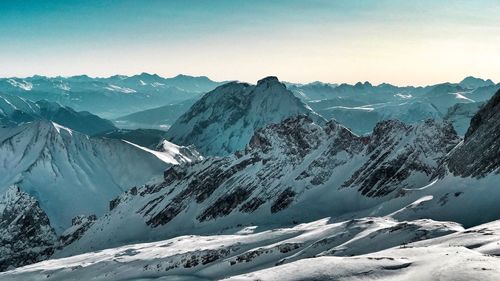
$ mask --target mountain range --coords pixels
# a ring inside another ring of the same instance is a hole
[[[105,118],[113,118],[154,107],[159,105],[191,99],[213,89],[222,83],[212,81],[206,77],[197,77],[181,75],[171,78],[164,78],[154,74],[143,73],[132,76],[117,75],[105,78],[92,78],[85,75],[66,77],[53,77],[35,76],[24,78],[0,78],[0,92],[25,98],[33,101],[46,100],[70,107],[79,111],[88,111]]]
[[[424,87],[399,87],[387,84],[375,86],[367,82],[353,85],[314,82],[310,84],[282,83],[275,77],[266,77],[254,84],[231,82],[218,85],[205,77],[178,76],[169,80],[155,75],[141,74],[133,77],[115,76],[107,78],[72,77],[67,80],[107,84],[136,91],[121,94],[141,96],[134,83],[150,89],[158,81],[165,85],[158,93],[171,88],[187,93],[184,100],[157,102],[158,107],[114,118],[112,122],[91,113],[78,111],[84,103],[70,105],[47,98],[34,101],[21,93],[43,91],[33,78],[4,82],[19,89],[1,95],[0,170],[4,176],[0,181],[0,267],[2,280],[328,280],[455,280],[464,279],[497,280],[500,276],[499,264],[500,208],[497,202],[500,164],[500,85],[470,76],[458,83],[445,83]],[[94,94],[115,98],[107,89]]]

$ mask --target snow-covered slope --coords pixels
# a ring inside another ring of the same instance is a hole
[[[479,249],[468,255],[462,248],[452,247],[448,241],[458,244],[467,241],[466,245],[471,245],[470,238],[477,239],[476,242],[490,242],[499,237],[498,226],[494,224],[487,228],[492,236],[470,235],[459,225],[451,222],[437,222],[429,220],[420,220],[400,222],[389,218],[370,218],[372,217],[335,223],[328,218],[312,222],[284,228],[268,229],[257,226],[247,227],[240,227],[231,234],[225,233],[212,236],[183,236],[168,240],[142,244],[136,244],[60,259],[55,259],[0,274],[2,280],[94,280],[217,280],[241,274],[251,274],[257,270],[268,269],[282,274],[266,277],[275,280],[285,280],[300,276],[305,280],[310,280],[307,275],[295,275],[300,273],[293,270],[283,270],[308,261],[317,259],[317,263],[311,262],[308,268],[304,268],[313,278],[314,274],[330,274],[350,268],[354,278],[363,267],[368,265],[383,273],[403,274],[406,267],[421,269],[431,265],[437,259],[429,259],[424,265],[420,265],[418,253],[429,252],[429,256],[460,252],[455,259],[464,259],[476,256],[482,252],[489,253],[500,247],[494,245]],[[441,236],[437,242],[427,244],[409,243]],[[475,265],[491,267],[492,258],[481,261],[476,261]],[[330,269],[319,272],[313,269],[325,266],[325,260],[333,265]],[[271,273],[257,271],[255,276],[264,276]],[[405,252],[414,247],[416,252]],[[234,277],[236,281],[240,278],[253,278],[249,277]],[[404,258],[405,253],[414,253]],[[402,248],[398,245],[407,245]]]
[[[245,147],[255,130],[271,123],[277,123],[288,117],[303,114],[308,115],[320,124],[324,119],[315,113],[297,98],[275,77],[268,77],[258,81],[257,85],[232,82],[219,87],[205,95],[174,123],[167,133],[167,138],[173,142],[184,145],[194,144],[204,155],[227,155]]]
[[[59,125],[48,121],[38,121],[12,128],[0,128],[0,195],[11,185],[16,184],[24,191],[36,198],[40,203],[41,208],[46,212],[54,228],[59,232],[70,225],[72,217],[82,214],[88,215],[92,214],[101,215],[107,210],[110,200],[125,190],[135,185],[142,184],[162,174],[165,168],[175,162],[167,163],[150,152],[119,140],[92,138]]]
[[[284,224],[309,221],[327,216],[334,216],[368,208],[399,195],[406,188],[418,188],[428,183],[439,162],[459,141],[450,124],[428,121],[420,125],[409,125],[396,121],[388,121],[381,123],[370,137],[358,137],[344,127],[333,121],[323,126],[314,123],[309,116],[290,117],[279,124],[270,125],[256,132],[245,149],[225,158],[209,158],[193,165],[175,166],[166,171],[163,183],[144,186],[122,195],[115,200],[111,211],[95,223],[82,237],[63,251],[63,255],[78,253],[132,242],[154,240],[181,234],[195,234],[216,232],[224,228],[248,223],[267,224]]]
[[[492,281],[500,279],[500,262],[498,256],[500,249],[498,244],[499,234],[498,221],[490,224],[434,239],[418,242],[373,253],[348,257],[339,257],[325,256],[309,259],[303,259],[296,262],[275,267],[271,267],[245,274],[234,276],[222,280],[236,280],[240,281],[261,280],[337,280],[341,281],[354,280],[388,280],[392,281],[403,280],[429,281],[434,280],[452,281],[461,280],[485,280]]]

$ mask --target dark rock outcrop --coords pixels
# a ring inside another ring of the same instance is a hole
[[[500,134],[500,91],[497,91],[495,95],[478,111],[471,121],[470,126],[465,135],[463,143],[454,149],[446,160],[446,166],[452,174],[464,177],[481,177],[492,172],[498,172],[500,167]]]
[[[0,271],[4,271],[10,268],[23,266],[29,264],[44,260],[54,253],[54,246],[57,240],[57,236],[51,226],[48,217],[40,207],[35,199],[15,186],[8,189],[6,193],[0,198]]]

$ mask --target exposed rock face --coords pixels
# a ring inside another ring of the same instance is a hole
[[[197,163],[172,167],[165,172],[163,183],[134,188],[111,202],[112,211],[92,225],[80,240],[71,245],[69,251],[75,253],[91,249],[100,249],[100,240],[115,241],[117,246],[122,241],[136,241],[146,233],[151,237],[192,233],[193,229],[207,228],[214,232],[243,223],[289,223],[342,214],[374,206],[380,202],[380,196],[389,199],[403,194],[405,188],[416,188],[426,185],[442,159],[460,140],[449,123],[441,123],[429,120],[419,125],[407,125],[397,121],[386,121],[379,124],[371,136],[359,137],[333,120],[322,126],[317,124],[309,116],[299,116],[286,119],[278,124],[272,124],[255,132],[245,149],[225,158],[209,158]],[[115,230],[135,223],[134,231],[126,232]]]
[[[500,165],[500,132],[500,91],[497,91],[490,101],[483,106],[472,119],[470,126],[465,135],[464,142],[453,151],[446,161],[448,169],[455,175],[466,177],[470,176],[475,177],[480,177],[494,171],[498,172]]]
[[[261,80],[255,85],[233,82],[221,86],[205,95],[174,123],[167,133],[168,139],[177,144],[186,145],[194,144],[204,155],[213,155],[224,156],[244,148],[256,130],[270,124],[279,122],[289,117],[304,114],[309,116],[317,122],[321,123],[325,120],[315,113],[307,106],[297,98],[275,77],[268,77]]]
[[[409,125],[393,120],[380,122],[375,128],[365,152],[368,159],[361,168],[357,170],[349,180],[345,182],[344,186],[358,187],[362,194],[368,196],[385,196],[397,189],[409,188],[417,186],[424,186],[438,166],[440,161],[460,140],[450,123],[442,123],[430,119],[418,125]],[[416,175],[421,175],[420,180]]]
[[[72,221],[72,226],[63,232],[59,238],[59,246],[63,247],[74,242],[76,240],[80,238],[84,233],[97,219],[96,215],[92,215],[84,216],[86,215],[82,215],[75,217]]]
[[[17,267],[29,264],[43,260],[49,257],[54,252],[54,245],[57,240],[57,236],[51,226],[48,218],[35,199],[22,191],[18,187],[12,186],[0,199],[0,271],[4,271],[12,267]]]

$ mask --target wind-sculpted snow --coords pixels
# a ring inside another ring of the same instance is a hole
[[[225,280],[361,280],[409,280],[498,280],[500,276],[500,246],[498,242],[500,238],[500,220],[440,237],[407,244],[378,252],[350,257],[330,257],[326,256],[309,259],[304,259],[277,267],[272,267],[249,273],[232,277]]]
[[[250,224],[287,224],[295,222],[304,222],[327,216],[337,216],[373,207],[382,202],[403,194],[406,188],[418,188],[427,184],[439,164],[439,160],[459,141],[450,124],[429,121],[417,126],[406,125],[397,121],[382,122],[371,136],[359,137],[332,120],[322,127],[306,116],[290,117],[279,124],[272,124],[256,132],[245,149],[225,158],[209,158],[195,164],[172,167],[165,172],[163,182],[135,188],[113,200],[110,213],[96,221],[80,239],[63,250],[63,255],[71,254],[120,245],[124,243],[158,239],[178,235],[216,232],[228,227]]]
[[[441,236],[453,233],[463,233],[463,229],[460,225],[450,222],[438,222],[430,220],[420,220],[399,222],[389,218],[370,217],[335,223],[328,218],[291,227],[267,229],[255,226],[236,228],[232,234],[224,234],[209,236],[182,236],[167,240],[150,243],[129,245],[61,259],[55,259],[0,274],[2,280],[37,280],[42,279],[49,280],[148,280],[162,277],[166,280],[217,280],[262,269],[279,270],[292,266],[303,261],[318,260],[317,266],[321,266],[324,260],[347,261],[359,259],[365,261],[359,264],[354,261],[353,265],[360,267],[368,262],[382,270],[391,271],[398,275],[400,270],[413,264],[416,256],[408,256],[405,263],[399,252],[404,250],[397,247],[411,248],[414,242]],[[376,252],[383,250],[389,251],[390,255],[385,256]],[[280,280],[294,277],[283,273]],[[451,251],[444,247],[439,253],[445,254]],[[439,245],[447,245],[445,236]],[[493,241],[492,237],[485,237],[484,240]],[[500,235],[493,231],[496,238]],[[418,250],[428,249],[421,246]],[[333,268],[339,271],[343,268]]]
[[[167,133],[168,139],[177,144],[188,145],[194,144],[205,155],[213,155],[224,156],[244,148],[256,130],[270,124],[279,122],[289,117],[304,114],[309,116],[318,123],[322,123],[324,119],[315,113],[297,98],[275,77],[268,77],[261,80],[255,85],[234,82],[223,85],[206,94],[173,124]]]

